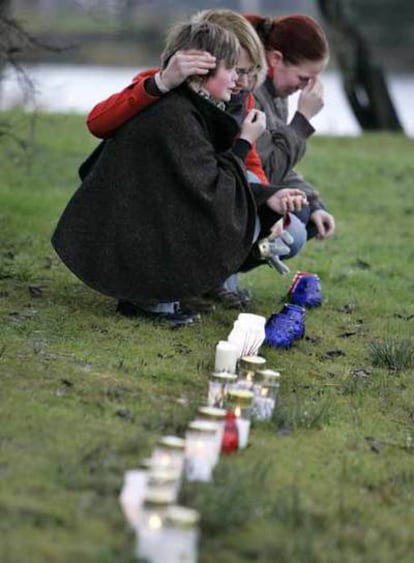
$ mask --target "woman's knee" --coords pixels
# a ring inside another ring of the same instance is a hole
[[[293,257],[300,253],[306,243],[307,237],[307,233],[305,224],[293,214],[290,214],[290,224],[284,229],[293,237],[293,242],[290,246],[290,252],[282,257],[283,260],[285,260]]]

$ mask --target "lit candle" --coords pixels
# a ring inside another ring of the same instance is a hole
[[[228,390],[232,383],[234,383],[237,379],[237,375],[224,372],[212,372],[209,377],[209,381],[208,394],[207,404],[212,407],[222,407],[225,401]]]
[[[165,511],[164,525],[161,530],[159,538],[159,555],[156,559],[152,559],[150,563],[196,563],[198,559],[198,546],[199,534],[198,525],[200,518],[199,513],[192,509],[176,505],[172,505]]]
[[[253,416],[258,420],[270,420],[274,411],[277,399],[279,387],[279,381],[280,373],[271,369],[257,370],[253,389],[254,393]]]
[[[171,467],[179,470],[182,474],[184,464],[185,440],[176,436],[166,436],[159,439],[153,451],[151,459],[154,464],[164,467]]]
[[[190,481],[210,481],[212,476],[212,471],[216,460],[217,434],[217,425],[208,421],[202,420],[198,420],[190,423],[186,432],[185,465],[185,472],[186,478]]]
[[[240,358],[239,363],[238,371],[240,379],[237,383],[237,387],[241,388],[243,387],[250,390],[252,389],[255,377],[256,372],[259,370],[263,370],[266,364],[266,359],[260,356],[244,356]]]
[[[234,410],[239,436],[239,449],[244,449],[248,444],[249,434],[251,421],[250,421],[254,395],[252,391],[241,389],[231,389],[228,394],[227,407]]]
[[[144,500],[142,514],[137,530],[137,537],[138,541],[137,548],[137,557],[154,563],[156,562],[163,563],[161,558],[162,554],[160,540],[162,536],[162,530],[164,523],[165,514],[168,507],[174,503],[174,495],[166,492],[153,489],[146,493]]]
[[[220,340],[216,346],[215,359],[215,365],[214,372],[225,372],[233,374],[236,372],[236,367],[238,356],[238,349],[233,343],[226,341]]]
[[[218,463],[220,455],[225,421],[226,411],[225,409],[213,407],[206,406],[202,406],[198,408],[197,420],[206,420],[215,424],[216,426],[216,446],[215,459],[214,466]]]

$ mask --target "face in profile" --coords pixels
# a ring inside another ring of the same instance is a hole
[[[226,68],[224,62],[220,62],[217,68],[217,71],[204,82],[203,87],[216,100],[228,102],[229,101],[236,83],[237,77],[237,73],[235,68],[230,69]]]
[[[272,65],[274,69],[273,82],[278,96],[282,97],[286,97],[306,87],[310,80],[317,78],[326,66],[326,60],[316,61],[303,61],[298,64],[291,64],[283,59],[283,55],[279,54],[280,56],[275,57]]]
[[[241,47],[238,64],[236,70],[237,74],[237,78],[235,87],[233,90],[233,94],[236,95],[243,91],[247,90],[251,90],[254,84],[252,80],[254,77],[256,69],[253,62],[246,49],[242,48]]]

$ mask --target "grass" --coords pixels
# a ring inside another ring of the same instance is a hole
[[[320,188],[337,220],[338,233],[330,242],[311,242],[301,256],[291,260],[291,269],[318,272],[323,288],[324,306],[306,313],[307,336],[288,351],[261,348],[269,367],[282,371],[280,399],[273,421],[253,425],[250,448],[220,461],[213,485],[185,485],[182,502],[200,509],[203,517],[200,563],[240,563],[254,561],[270,563],[382,563],[411,561],[414,548],[414,379],[412,353],[413,299],[413,202],[410,193],[414,167],[411,141],[401,136],[372,134],[357,138],[313,138],[300,170]],[[49,241],[55,223],[78,182],[75,169],[95,144],[78,116],[38,115],[31,143],[22,142],[33,129],[24,113],[7,113],[0,120],[12,121],[15,138],[0,138],[0,312],[1,442],[0,465],[1,561],[7,563],[133,562],[134,539],[127,529],[118,501],[124,470],[136,467],[162,434],[182,434],[198,405],[206,401],[208,372],[213,368],[215,342],[227,336],[237,312],[220,309],[206,316],[198,327],[172,331],[148,322],[116,317],[113,302],[81,285],[55,257]],[[267,316],[281,307],[291,280],[264,267],[244,276],[241,284],[253,290],[252,311]]]

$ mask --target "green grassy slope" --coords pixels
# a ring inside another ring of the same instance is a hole
[[[411,562],[414,549],[414,424],[413,321],[414,203],[411,192],[414,170],[412,141],[401,136],[367,135],[360,138],[313,138],[300,170],[321,190],[338,224],[338,233],[330,242],[311,242],[301,256],[291,260],[291,269],[318,272],[325,297],[323,307],[306,313],[307,336],[288,351],[261,348],[269,367],[282,370],[281,400],[274,421],[253,426],[249,449],[221,461],[213,485],[184,487],[183,502],[201,509],[203,527],[200,563],[277,562]],[[0,138],[0,349],[1,405],[0,502],[1,526],[0,561],[7,563],[133,562],[134,539],[127,529],[117,498],[125,472],[149,454],[158,436],[184,432],[198,405],[206,401],[208,372],[213,368],[215,342],[226,337],[238,312],[218,308],[194,328],[172,331],[147,321],[123,319],[114,314],[114,302],[89,290],[70,274],[55,256],[48,240],[63,207],[77,185],[76,168],[94,145],[78,116],[38,116],[34,142],[27,143],[28,117],[18,113],[1,115],[12,122],[15,138]],[[291,280],[263,267],[242,277],[242,284],[254,292],[250,311],[267,316],[281,307]]]

